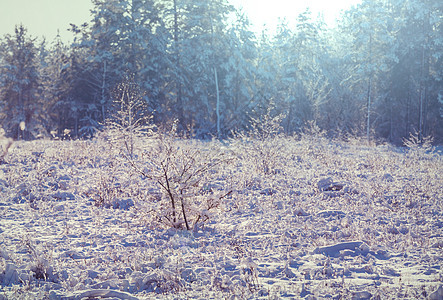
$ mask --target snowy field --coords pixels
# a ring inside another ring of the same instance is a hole
[[[89,141],[48,141],[14,142],[0,167],[0,299],[282,299],[443,299],[443,209],[442,155],[425,153],[419,148],[404,151],[388,146],[365,146],[356,142],[331,142],[318,137],[239,141],[226,143],[152,139],[135,143],[133,149],[104,137]]]

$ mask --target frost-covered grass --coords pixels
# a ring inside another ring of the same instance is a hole
[[[89,141],[48,141],[16,142],[10,148],[0,169],[0,299],[77,299],[99,297],[117,299],[184,299],[188,298],[205,299],[277,299],[281,298],[354,299],[424,299],[435,296],[442,283],[442,255],[443,239],[442,202],[443,196],[442,157],[415,148],[408,152],[388,146],[367,146],[359,143],[331,142],[320,137],[305,136],[301,139],[277,137],[267,140],[232,141],[228,144],[171,139],[165,145],[162,138],[138,139],[132,158],[125,154],[123,145],[105,137]],[[187,231],[183,219],[182,202],[190,223]],[[166,162],[170,188],[163,188]],[[177,201],[174,221],[170,195]],[[170,155],[163,151],[169,145]],[[192,180],[184,180],[190,173]]]

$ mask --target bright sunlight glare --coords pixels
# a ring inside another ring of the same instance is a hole
[[[286,19],[290,24],[294,22],[299,14],[309,8],[312,13],[312,17],[315,18],[320,15],[323,17],[327,25],[332,26],[334,25],[335,21],[340,15],[341,11],[348,9],[352,6],[361,2],[361,0],[229,0],[230,3],[239,8],[248,16],[255,30],[257,31],[265,28],[270,31],[274,31],[280,19]]]

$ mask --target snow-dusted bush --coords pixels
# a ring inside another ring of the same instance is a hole
[[[114,92],[114,98],[110,117],[106,120],[105,127],[106,128],[105,133],[106,137],[115,143],[118,143],[131,158],[134,155],[136,140],[141,137],[152,136],[156,126],[151,123],[153,117],[148,112],[148,107],[145,95],[137,84],[129,77],[126,80],[118,85]]]
[[[222,187],[212,188],[211,183],[219,176],[222,165],[231,159],[226,151],[222,151],[222,146],[218,141],[206,142],[182,138],[177,135],[175,122],[170,130],[161,134],[155,139],[146,144],[140,158],[136,159],[126,156],[127,160],[136,171],[158,187],[163,192],[155,212],[159,220],[175,228],[185,228],[190,231],[198,222],[205,222],[209,220],[213,211],[219,207],[222,199],[231,192]]]
[[[282,166],[279,162],[278,158],[283,154],[281,150],[284,146],[285,141],[281,123],[285,116],[281,114],[274,116],[272,114],[272,109],[271,107],[267,109],[266,113],[259,118],[251,118],[250,123],[250,128],[248,131],[238,132],[234,133],[234,137],[231,142],[238,157],[243,161],[249,161],[251,164],[251,168],[261,174],[268,175],[273,173]]]
[[[432,136],[429,136],[421,137],[419,133],[417,132],[413,132],[412,134],[411,132],[409,138],[405,138],[403,139],[403,143],[408,149],[408,153],[411,157],[413,159],[420,159],[425,157],[430,154],[434,151],[434,148],[432,144],[434,140]]]
[[[9,138],[5,137],[5,133],[4,129],[0,127],[0,164],[4,162],[5,158],[6,154],[7,156],[8,151],[11,146],[13,142],[13,140]]]

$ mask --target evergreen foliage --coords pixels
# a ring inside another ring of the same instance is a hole
[[[301,132],[306,123],[313,122],[330,137],[352,134],[399,144],[413,132],[417,132],[419,140],[432,135],[437,143],[442,142],[443,132],[442,104],[443,86],[443,59],[442,6],[440,1],[367,0],[343,13],[335,28],[327,28],[320,18],[314,19],[308,10],[300,14],[294,27],[281,21],[278,31],[273,37],[265,32],[260,36],[255,36],[246,17],[225,0],[117,0],[94,0],[90,23],[70,26],[75,37],[73,45],[65,45],[59,38],[49,43],[31,38],[22,24],[17,26],[14,33],[0,38],[0,123],[8,136],[17,139],[32,139],[45,136],[76,138],[93,136],[109,116],[114,101],[112,93],[131,73],[133,82],[143,95],[145,113],[152,114],[153,122],[158,125],[179,119],[178,130],[191,132],[197,138],[224,137],[248,127],[250,115],[258,119],[265,115],[270,104],[275,103],[275,113],[286,115],[281,124],[286,134]],[[19,124],[25,124],[23,131]]]

